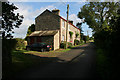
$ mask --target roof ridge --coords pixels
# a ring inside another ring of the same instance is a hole
[[[59,15],[55,14],[51,11],[47,9],[43,12],[44,13],[46,11],[48,11],[54,15],[59,17],[65,21],[67,22],[68,21]],[[68,23],[70,24],[74,27],[80,30],[79,28],[69,22]],[[36,19],[38,17],[37,15]],[[39,16],[42,14],[41,12],[41,14]]]

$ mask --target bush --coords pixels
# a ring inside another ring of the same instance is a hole
[[[67,45],[68,43],[68,48],[71,48],[72,47],[72,43],[68,42]]]
[[[74,34],[76,35],[76,39],[79,35],[79,33]]]
[[[16,43],[17,43],[15,39],[2,39],[2,77],[4,77],[9,76],[7,74],[10,69],[12,62],[12,55],[11,54],[13,49],[14,51],[15,47]]]
[[[66,42],[65,41],[60,43],[60,48],[61,48],[65,49],[66,47]],[[67,46],[68,48],[72,47],[72,43],[68,42],[67,41]]]
[[[86,41],[89,41],[89,36],[86,36]]]
[[[74,41],[74,45],[79,45],[80,43],[80,41],[75,39]]]
[[[65,49],[66,45],[66,42],[61,42],[60,44],[60,48],[61,48]]]
[[[16,46],[16,50],[18,50],[25,49],[26,45],[25,47],[25,40],[20,38],[16,38],[17,43]]]
[[[70,31],[69,30],[70,38],[72,38],[73,33],[74,32]]]
[[[84,40],[80,40],[80,43],[84,43],[85,41]]]
[[[16,43],[17,43],[15,39],[4,39],[2,40],[2,53],[4,53],[2,54],[2,59],[4,59],[2,60],[3,61],[3,63],[7,64],[7,62],[11,62],[10,58],[11,59],[11,52],[12,52],[12,50],[14,50],[15,48]],[[6,61],[8,61],[6,62]]]

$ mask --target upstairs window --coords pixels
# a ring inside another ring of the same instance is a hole
[[[65,37],[66,36],[62,35],[62,41],[64,41]]]
[[[70,24],[68,24],[68,29],[70,32]]]
[[[62,20],[62,27],[65,27],[65,22],[66,21]]]

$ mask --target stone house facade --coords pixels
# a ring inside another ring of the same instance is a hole
[[[49,44],[53,46],[53,50],[55,50],[60,48],[60,44],[62,41],[66,41],[66,28],[67,20],[66,20],[60,16],[60,10],[57,9],[50,11],[46,9],[44,12],[35,18],[35,31],[31,34],[30,35],[28,38],[28,45],[31,44],[38,42],[43,42]],[[74,40],[76,39],[80,41],[80,29],[73,25],[73,24],[72,20],[71,22],[68,22],[68,31],[67,29],[68,33],[67,31],[68,35],[67,38],[68,38],[67,42],[72,42],[70,43],[74,44]],[[70,36],[69,31],[73,32],[73,35],[71,39]],[[77,38],[76,37],[76,33],[78,33],[79,34]]]

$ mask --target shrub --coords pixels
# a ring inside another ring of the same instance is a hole
[[[79,35],[79,33],[74,34],[76,35],[76,39]]]
[[[74,41],[74,45],[79,45],[80,43],[80,41],[75,39]]]
[[[66,47],[66,42],[65,41],[60,43],[60,48],[61,48],[65,49]],[[72,43],[68,42],[67,41],[67,46],[68,48],[72,47]]]
[[[74,32],[70,31],[69,30],[70,38],[72,38],[73,33]]]
[[[84,40],[80,40],[80,43],[84,43],[85,41]]]
[[[60,48],[64,48],[64,50],[66,46],[66,42],[61,42],[60,44]]]
[[[16,43],[17,43],[15,39],[2,39],[2,54],[3,52],[2,57],[2,68],[3,74],[2,72],[3,76],[7,76],[6,73],[7,73],[9,68],[11,67],[12,61],[12,55],[11,54],[13,49],[14,51],[15,47]]]
[[[16,50],[26,49],[25,48],[25,40],[20,38],[16,38],[17,43],[16,46]]]
[[[67,45],[68,43],[68,48],[71,48],[72,47],[72,43],[68,42]]]
[[[89,41],[89,36],[86,36],[86,41]]]
[[[3,62],[5,60],[5,62],[7,58],[8,60],[11,56],[12,49],[13,51],[15,48],[15,46],[17,42],[15,39],[3,39],[2,42],[2,49],[3,55],[2,53]],[[6,59],[4,59],[4,58],[5,58]]]

